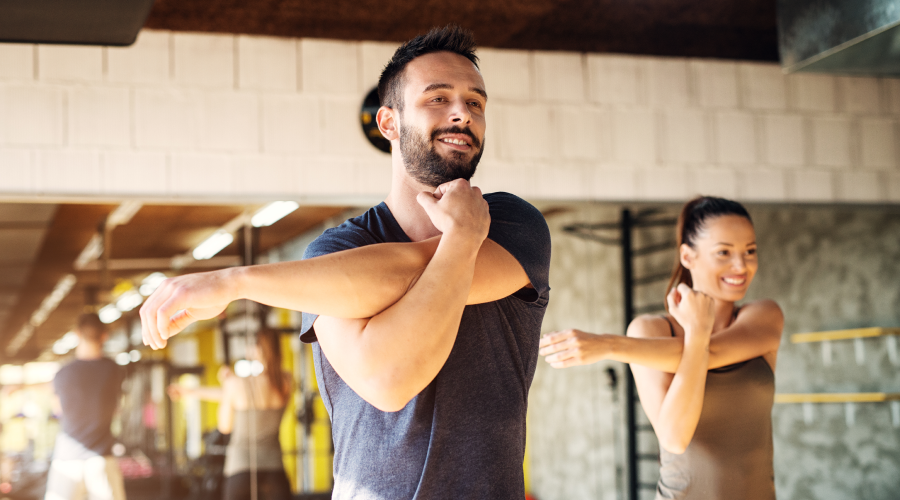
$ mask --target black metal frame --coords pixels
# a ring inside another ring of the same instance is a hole
[[[618,221],[598,223],[576,223],[563,227],[564,231],[583,239],[609,245],[618,245],[621,249],[621,254],[623,297],[623,318],[626,329],[636,315],[664,310],[664,304],[649,304],[636,307],[634,303],[634,291],[636,287],[662,282],[670,277],[668,273],[658,273],[640,277],[634,277],[634,261],[636,257],[648,256],[674,248],[675,244],[670,242],[634,249],[633,234],[635,229],[644,228],[674,226],[676,220],[670,217],[655,218],[661,214],[660,210],[654,209],[643,210],[634,215],[629,208],[623,208]],[[638,500],[640,488],[655,489],[655,484],[641,483],[639,476],[639,460],[659,460],[657,455],[638,453],[638,433],[646,428],[637,425],[635,405],[639,403],[631,370],[625,370],[625,398],[624,417],[628,432],[625,437],[626,459],[625,468],[626,500]],[[597,232],[619,231],[618,237],[609,237]]]

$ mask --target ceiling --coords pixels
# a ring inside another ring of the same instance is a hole
[[[111,234],[110,270],[105,282],[96,262],[82,270],[76,270],[73,263],[117,205],[71,204],[20,204],[0,203],[0,363],[20,362],[35,359],[73,326],[75,319],[89,305],[104,305],[110,301],[110,288],[125,280],[138,283],[151,272],[162,271],[174,276],[170,263],[171,258],[188,252],[222,226],[248,210],[255,210],[260,205],[144,205],[126,224],[115,227]],[[344,212],[346,207],[303,206],[274,224],[258,230],[258,252],[263,253]],[[75,286],[14,356],[8,356],[4,350],[61,279],[71,273],[77,278]],[[237,238],[211,261],[199,261],[205,268],[187,268],[185,272],[238,264],[241,240]],[[125,263],[117,268],[114,263]]]
[[[559,50],[778,61],[776,0],[461,0],[451,3],[428,0],[156,0],[145,25],[150,28],[180,31],[214,32],[355,40],[404,41],[435,26],[456,23],[472,30],[481,46],[535,50]]]

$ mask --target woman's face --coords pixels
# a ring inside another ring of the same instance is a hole
[[[751,222],[743,217],[735,215],[724,215],[708,220],[696,238],[693,248],[685,244],[681,248],[681,257],[682,265],[691,271],[694,289],[703,292],[715,299],[733,302],[743,298],[758,268],[757,252],[755,232]]]

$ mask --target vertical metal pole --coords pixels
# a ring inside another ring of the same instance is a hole
[[[639,474],[636,445],[635,389],[633,377],[629,367],[624,370],[625,388],[625,419],[627,428],[626,439],[626,476],[627,500],[638,500]],[[630,209],[622,209],[621,220],[622,272],[623,280],[623,317],[626,330],[634,316],[632,235],[633,221]]]

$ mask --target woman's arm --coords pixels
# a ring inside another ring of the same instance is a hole
[[[228,376],[223,381],[223,388],[217,412],[217,429],[223,434],[230,434],[232,430],[234,414],[234,399],[237,388],[237,379],[233,376]]]
[[[670,314],[685,328],[684,350],[676,373],[671,374],[638,365],[631,366],[641,403],[657,435],[660,445],[669,452],[679,454],[686,450],[696,429],[703,403],[709,356],[709,341],[714,318],[712,299],[702,293],[694,291],[682,284],[668,296]],[[628,336],[638,338],[659,338],[670,334],[663,318],[638,318],[628,327]]]
[[[222,387],[209,386],[189,387],[178,384],[170,384],[167,391],[171,399],[176,400],[184,398],[197,398],[206,401],[210,401],[217,402],[221,400],[223,392]]]
[[[545,360],[555,368],[563,368],[591,363],[605,359],[640,365],[668,373],[675,373],[683,354],[684,338],[672,337],[667,330],[665,336],[644,338],[606,334],[594,334],[573,329],[548,334],[541,339],[541,355],[547,356]],[[728,327],[712,335],[710,341],[709,370],[759,357],[776,353],[780,345],[783,325],[783,315],[778,305],[772,300],[761,300],[744,305],[735,321]]]

